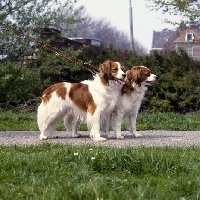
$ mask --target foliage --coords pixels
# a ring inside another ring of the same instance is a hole
[[[40,35],[41,29],[42,28],[51,26],[59,28],[57,23],[61,18],[63,16],[57,16],[57,13],[62,13],[62,9],[67,8],[66,12],[67,11],[72,13],[72,4],[70,7],[70,0],[69,0],[64,4],[59,1],[51,0],[52,1],[47,0],[41,1],[31,0],[3,0],[1,2],[0,21],[5,24],[7,24],[27,35],[32,36],[36,38]],[[23,56],[31,53],[36,47],[34,43],[21,36],[16,37],[16,34],[8,30],[1,26],[1,32],[0,49],[6,53],[10,59],[12,58],[14,62],[18,60]],[[70,22],[74,23],[73,19],[69,19],[63,22],[66,27]]]
[[[151,10],[163,11],[163,13],[166,13],[170,15],[178,15],[182,16],[182,18],[185,24],[189,25],[190,24],[200,20],[200,9],[199,11],[200,5],[200,1],[198,0],[181,0],[183,1],[177,0],[145,0],[148,2],[147,5]],[[179,24],[178,22],[170,21],[167,19],[166,18],[166,22],[174,23],[175,24]]]
[[[32,106],[35,104],[34,99],[40,95],[40,93],[42,85],[41,86],[40,70],[38,69],[31,69],[27,67],[23,67],[17,66],[11,62],[7,62],[5,67],[1,67],[0,70],[0,89],[1,87],[0,103],[1,109],[13,109],[20,105],[21,104],[26,104],[28,100],[31,100],[27,106]]]
[[[101,40],[103,44],[111,46],[115,49],[127,50],[130,51],[131,49],[129,36],[124,32],[117,29],[119,28],[113,26],[108,20],[109,19],[102,18],[98,19],[94,19],[93,17],[88,15],[85,9],[84,8],[75,16],[79,19],[83,19],[73,25],[72,23],[71,29],[73,30],[72,33],[71,37],[80,37],[97,38]],[[138,54],[146,54],[148,50],[141,46],[141,44],[136,40],[134,40],[134,44],[135,50]]]
[[[128,52],[123,52],[111,48],[90,46],[91,47],[82,47],[78,52],[70,49],[65,50],[71,60],[76,60],[76,57],[84,62],[89,63],[97,67],[101,63],[108,59],[122,62],[127,70],[133,66],[142,65],[149,67],[153,73],[157,75],[158,79],[154,85],[147,90],[142,105],[141,110],[156,111],[167,112],[172,111],[185,113],[199,110],[200,96],[199,84],[200,70],[200,63],[193,60],[183,51],[178,54],[174,52],[167,56],[155,52],[154,54],[142,56]],[[78,82],[83,80],[92,78],[92,74],[89,72],[77,66],[62,59],[54,54],[49,54],[44,51],[38,51],[38,59],[43,61],[39,69],[31,69],[27,67],[20,67],[8,62],[4,62],[5,67],[1,68],[0,83],[2,89],[1,104],[1,108],[6,110],[32,99],[35,97],[39,97],[44,89],[50,85],[57,82],[62,81]]]
[[[84,146],[58,145],[47,144],[36,146],[0,146],[0,160],[1,164],[0,173],[0,199],[75,199],[79,200],[84,199],[108,199],[112,200],[129,199],[153,199],[157,200],[164,199],[198,199],[199,195],[200,179],[200,164],[199,160],[200,148],[196,147],[184,148],[160,148],[154,147],[148,148],[144,147],[136,148],[125,148],[119,149],[106,147]]]
[[[200,63],[195,61],[187,55],[185,51],[181,50],[177,53],[173,51],[167,56],[160,54],[156,52],[150,55],[143,56],[137,54],[133,54],[129,52],[123,52],[109,48],[88,47],[83,49],[81,54],[79,56],[80,59],[91,60],[95,66],[107,59],[121,61],[125,66],[126,70],[130,69],[133,66],[144,65],[151,69],[152,73],[156,74],[159,77],[154,86],[150,87],[145,96],[142,107],[142,110],[151,110],[165,112],[173,111],[176,112],[181,112],[185,113],[193,111],[198,111],[200,107],[199,103],[200,97],[199,87],[200,83]]]
[[[1,27],[0,44],[1,54],[8,56],[0,62],[0,83],[2,94],[0,98],[0,108],[3,110],[9,110],[21,106],[22,104],[36,106],[39,97],[44,89],[50,85],[61,81],[78,82],[83,80],[92,78],[92,74],[78,66],[73,62],[77,62],[81,65],[85,62],[96,66],[108,59],[122,62],[127,70],[136,65],[144,65],[150,68],[152,72],[159,77],[154,86],[149,89],[146,94],[141,109],[142,110],[167,112],[172,111],[185,113],[199,110],[200,98],[199,80],[200,74],[200,63],[193,61],[183,50],[178,54],[174,52],[167,56],[156,53],[148,55],[142,55],[125,51],[117,50],[112,47],[100,46],[102,47],[90,46],[84,46],[79,49],[75,48],[59,46],[63,42],[63,38],[55,34],[48,38],[40,37],[42,28],[51,26],[65,30],[69,27],[69,34],[73,24],[80,20],[80,16],[76,17],[75,15],[81,13],[76,10],[73,15],[72,2],[68,0],[64,5],[61,2],[45,0],[41,2],[36,1],[16,0],[9,1],[5,0],[0,2],[3,9],[0,12],[0,20],[4,23],[8,24],[20,31],[42,41],[46,45],[56,44],[68,59],[63,59],[57,54],[52,53],[23,37],[17,36],[11,31]],[[25,60],[24,57],[29,55],[37,51],[37,59]],[[58,17],[55,13],[61,13]],[[33,68],[37,64],[39,68]],[[54,8],[50,9],[53,4]],[[62,19],[65,19],[62,24]]]
[[[199,103],[200,96],[198,90],[198,86],[200,83],[200,63],[196,62],[191,58],[183,51],[181,51],[180,54],[173,52],[167,57],[157,54],[157,53],[152,57],[154,61],[151,64],[150,69],[158,76],[158,80],[156,84],[151,88],[151,93],[146,94],[144,105],[146,101],[152,109],[155,110],[159,109],[160,111],[165,112],[170,111],[181,112],[185,113],[193,111],[198,111],[200,106]]]
[[[74,74],[79,75],[81,70],[74,65],[62,60],[54,54],[47,53],[46,50],[36,43],[28,39],[21,34],[24,34],[30,36],[43,43],[44,46],[51,44],[52,40],[57,39],[54,37],[50,37],[46,40],[40,37],[43,28],[49,27],[53,27],[66,29],[71,24],[76,22],[74,15],[77,13],[73,11],[73,3],[69,0],[65,1],[65,3],[55,0],[47,0],[41,1],[31,0],[3,0],[0,4],[1,8],[0,15],[0,22],[6,24],[21,33],[17,34],[10,29],[5,28],[4,26],[0,26],[0,60],[2,55],[6,56],[6,58],[1,60],[0,65],[0,84],[1,88],[0,107],[7,110],[20,105],[23,103],[32,105],[36,103],[44,88],[56,82],[64,80],[63,75],[71,81],[71,76],[74,77]],[[76,58],[80,51],[69,49],[62,49],[70,56]],[[63,19],[63,14],[57,15],[57,13],[62,13],[64,9],[66,16],[68,13],[68,18],[63,21],[62,26],[59,22]],[[32,56],[36,51],[38,56],[31,59],[27,58]],[[54,80],[53,76],[60,77],[59,79]],[[34,69],[39,65],[41,69]]]

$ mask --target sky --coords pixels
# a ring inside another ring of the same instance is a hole
[[[133,21],[133,37],[144,47],[149,51],[151,48],[152,44],[153,30],[160,31],[165,28],[175,30],[173,29],[177,28],[170,24],[164,22],[164,18],[169,18],[166,13],[165,15],[160,11],[150,11],[146,6],[147,1],[143,0],[131,0],[132,7]],[[75,0],[78,1],[74,5],[78,7],[82,5],[86,8],[87,12],[91,17],[97,18],[105,18],[109,20],[112,26],[116,27],[118,30],[123,31],[130,37],[130,16],[129,12],[130,6],[130,0]],[[174,15],[173,18],[174,20]]]

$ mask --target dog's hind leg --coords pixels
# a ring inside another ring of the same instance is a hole
[[[59,116],[56,112],[54,113],[48,114],[48,115],[44,121],[42,123],[42,127],[40,124],[40,128],[39,126],[41,132],[40,137],[41,140],[45,140],[48,139],[48,136],[51,136],[53,131],[53,128],[56,122],[57,122],[64,116],[60,115]],[[38,114],[38,119],[39,117],[39,112]],[[41,125],[41,122],[40,123]]]
[[[71,131],[71,136],[74,138],[80,137],[80,136],[77,132],[78,127],[80,123],[80,119],[72,115],[68,115],[64,117],[64,124],[67,131]]]
[[[64,125],[67,131],[72,131],[73,115],[66,115],[64,118]]]

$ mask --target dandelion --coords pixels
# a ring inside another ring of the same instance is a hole
[[[74,155],[75,156],[77,156],[79,154],[75,152]]]
[[[91,160],[94,160],[95,158],[96,157],[91,157]]]

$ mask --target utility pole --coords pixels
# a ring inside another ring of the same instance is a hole
[[[134,52],[135,52],[134,44],[133,29],[133,22],[132,9],[131,0],[129,1],[130,3],[129,11],[130,17],[130,35],[131,47],[131,51]]]

